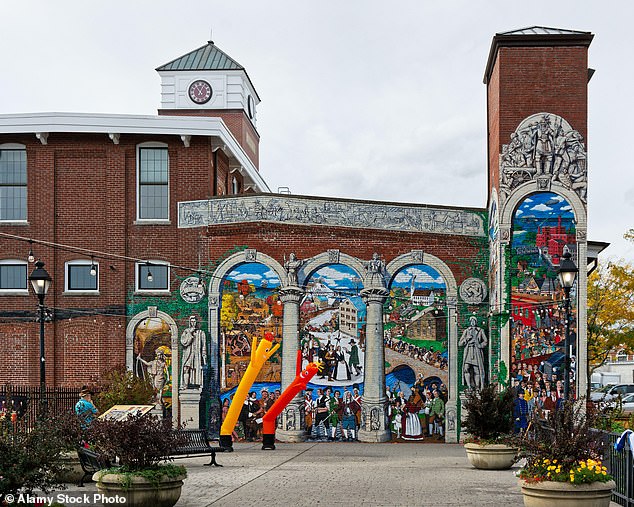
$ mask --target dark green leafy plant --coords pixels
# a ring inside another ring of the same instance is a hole
[[[99,453],[118,458],[121,465],[129,470],[141,470],[154,467],[162,461],[170,460],[170,457],[182,442],[182,438],[173,431],[170,419],[163,420],[149,414],[144,415],[138,414],[131,416],[125,420],[108,420],[98,419],[92,422],[87,431],[87,439]]]
[[[131,371],[122,368],[120,369],[114,369],[106,373],[97,385],[94,400],[95,405],[102,413],[115,405],[134,405],[153,404],[154,389],[149,379],[142,379],[133,375]]]
[[[466,391],[464,405],[467,413],[462,422],[462,427],[469,435],[469,440],[478,443],[502,443],[509,437],[513,430],[513,415],[514,391],[509,388],[499,391],[497,383],[492,383],[478,390],[474,389]]]
[[[11,422],[11,417],[0,417],[0,498],[7,494],[15,495],[21,492],[31,493],[35,490],[40,490],[46,493],[54,489],[64,489],[63,484],[57,479],[65,469],[62,463],[61,455],[68,447],[73,437],[66,433],[66,428],[60,423],[62,419],[51,417],[44,417],[37,421],[35,427],[28,431],[18,423]]]
[[[524,438],[515,439],[520,448],[520,457],[525,457],[527,461],[519,476],[529,481],[550,481],[579,483],[606,482],[612,479],[600,462],[606,441],[603,433],[594,429],[598,413],[585,407],[585,399],[564,403],[552,413],[548,421],[540,420],[536,414],[530,424],[530,430]]]

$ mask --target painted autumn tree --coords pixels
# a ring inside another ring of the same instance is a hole
[[[590,384],[590,376],[595,370],[606,362],[611,352],[616,349],[623,348],[629,351],[634,350],[634,264],[623,261],[609,263],[606,267],[601,267],[594,271],[588,279],[588,305],[587,324],[588,346],[588,384]]]

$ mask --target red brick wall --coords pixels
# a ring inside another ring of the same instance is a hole
[[[256,249],[272,257],[282,264],[291,252],[303,259],[323,253],[330,249],[337,249],[346,254],[363,259],[369,260],[374,252],[378,252],[387,264],[398,256],[417,249],[436,256],[446,263],[452,271],[458,284],[473,274],[478,268],[486,273],[488,256],[482,256],[482,246],[487,239],[478,240],[471,237],[412,233],[322,226],[316,227],[266,223],[252,223],[233,226],[212,226],[207,228],[207,251],[210,258],[217,259],[236,246],[245,246]]]
[[[260,136],[247,116],[244,110],[215,110],[193,109],[162,109],[158,110],[158,115],[175,116],[204,116],[217,117],[222,119],[227,127],[242,147],[254,165],[259,169],[259,142]],[[253,148],[247,140],[247,136],[252,140]]]
[[[5,135],[0,135],[0,143],[17,142],[27,146],[28,208],[28,225],[10,226],[0,224],[0,232],[118,255],[144,259],[162,259],[178,265],[197,266],[200,247],[199,230],[177,229],[177,201],[210,198],[213,188],[212,152],[207,138],[194,137],[188,149],[177,136],[154,137],[122,135],[119,145],[114,145],[106,135],[50,134],[47,145],[42,145],[32,136]],[[100,291],[98,295],[64,294],[65,261],[79,259],[90,259],[90,255],[34,244],[35,256],[44,260],[54,282],[44,303],[56,313],[54,322],[45,324],[47,383],[51,385],[82,385],[115,365],[124,365],[126,317],[116,315],[125,312],[128,291],[134,287],[134,263],[115,258],[98,258]],[[39,384],[39,324],[34,321],[38,301],[31,293],[27,296],[0,296],[0,344],[5,352],[0,371],[0,382]],[[147,141],[160,141],[168,144],[170,163],[170,225],[136,225],[136,144]],[[0,259],[14,258],[26,259],[30,244],[21,241],[0,238]]]
[[[574,130],[579,131],[587,140],[587,78],[588,74],[587,47],[560,47],[501,47],[498,52],[497,59],[488,84],[489,149],[489,163],[491,179],[497,182],[499,159],[503,144],[510,143],[510,136],[522,120],[531,115],[542,112],[554,113],[566,119]]]

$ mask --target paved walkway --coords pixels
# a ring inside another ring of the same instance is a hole
[[[224,467],[207,467],[202,465],[209,460],[204,458],[190,458],[175,461],[186,465],[188,473],[177,507],[236,506],[290,506],[295,507],[312,506],[407,506],[476,506],[519,507],[524,504],[516,475],[519,465],[508,471],[488,471],[476,470],[469,465],[463,446],[455,444],[407,444],[318,443],[276,444],[276,451],[262,451],[260,443],[236,443],[234,453],[217,454],[217,460]],[[82,489],[74,488],[63,493],[70,495],[87,494],[90,499],[96,490],[94,483]]]

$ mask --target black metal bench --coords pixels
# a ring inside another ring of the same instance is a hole
[[[91,478],[93,474],[103,469],[110,468],[111,465],[108,459],[89,449],[81,447],[78,447],[77,452],[81,467],[84,473],[77,487],[84,487],[84,482],[87,478]]]
[[[225,452],[225,448],[221,447],[211,446],[207,438],[206,430],[185,429],[183,430],[175,430],[175,433],[181,441],[180,445],[177,450],[169,455],[174,458],[182,458],[200,455],[210,455],[211,459],[209,463],[205,463],[205,466],[223,466],[216,462],[216,452]]]

